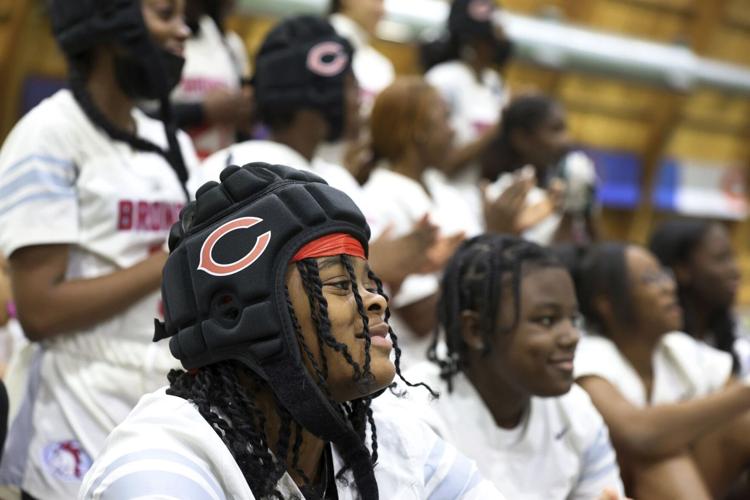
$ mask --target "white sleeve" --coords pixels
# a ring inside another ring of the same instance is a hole
[[[729,380],[732,374],[733,359],[729,353],[720,350],[701,342],[696,342],[698,349],[698,359],[702,366],[702,371],[705,377],[706,388],[709,394],[718,390],[725,386]]]
[[[432,436],[432,440],[426,439],[425,443],[432,441],[429,453],[424,464],[424,492],[425,498],[434,499],[458,499],[475,500],[496,499],[501,500],[505,498],[492,483],[483,478],[474,461],[467,458],[451,445],[428,431]]]
[[[0,151],[0,247],[6,258],[19,248],[35,245],[75,243],[79,237],[79,205],[76,191],[77,167],[75,163],[75,149],[64,136],[65,128],[60,128],[57,120],[40,123],[38,119],[41,115],[32,111],[11,133]]]
[[[143,442],[141,446],[129,448],[134,451],[119,453],[105,453],[98,458],[94,466],[85,477],[78,495],[79,500],[128,500],[132,498],[202,500],[226,500],[226,496],[214,475],[196,459],[169,449],[151,448],[148,442]]]
[[[393,308],[403,307],[415,303],[428,297],[439,291],[439,284],[437,276],[433,274],[413,274],[408,276],[403,282],[397,294],[392,298]]]
[[[585,445],[583,452],[581,473],[575,486],[568,498],[570,500],[591,500],[597,498],[605,488],[612,489],[622,496],[624,495],[624,488],[622,482],[615,452],[611,444],[608,429],[600,415],[594,411],[596,419],[591,426],[590,440]]]

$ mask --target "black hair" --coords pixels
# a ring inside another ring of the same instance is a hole
[[[521,282],[524,272],[542,267],[564,267],[549,249],[517,237],[492,234],[484,234],[464,241],[447,265],[442,280],[442,291],[438,306],[438,326],[428,352],[428,359],[440,366],[441,378],[447,382],[449,393],[452,389],[452,380],[454,376],[468,366],[467,352],[468,348],[462,336],[462,313],[467,310],[475,312],[479,318],[479,330],[484,340],[484,356],[489,353],[495,335],[498,330],[498,318],[503,307],[513,307],[513,323],[503,327],[501,333],[507,333],[516,328],[519,319]],[[508,282],[509,277],[512,297],[504,298],[503,290]],[[442,353],[441,339],[445,342],[445,354]]]
[[[585,319],[587,332],[604,336],[608,336],[607,325],[595,303],[596,299],[602,297],[607,299],[612,306],[615,319],[618,323],[627,323],[632,321],[634,313],[631,297],[631,287],[628,275],[626,256],[627,244],[616,242],[606,242],[593,245],[589,249],[577,268],[574,277],[575,286],[580,310]]]
[[[255,397],[261,392],[273,394],[268,385],[243,364],[236,361],[222,361],[202,368],[193,374],[182,370],[172,370],[169,375],[170,386],[167,393],[193,402],[204,419],[209,423],[231,452],[256,498],[283,497],[275,485],[287,470],[287,461],[291,454],[292,469],[300,475],[305,483],[301,489],[306,498],[320,498],[322,493],[313,486],[298,465],[303,428],[278,399],[274,400],[281,423],[277,448],[271,451],[264,416]],[[329,369],[323,347],[329,347],[345,358],[352,369],[353,379],[366,388],[373,376],[370,370],[370,341],[367,332],[368,316],[357,285],[353,267],[349,257],[341,255],[341,261],[349,276],[351,289],[365,330],[365,359],[361,366],[354,360],[346,345],[338,342],[332,334],[327,305],[316,259],[306,259],[295,263],[309,301],[312,319],[317,332],[318,346],[309,346],[304,340],[298,320],[286,289],[288,309],[303,358],[308,360],[317,384],[328,397],[330,403],[352,427],[364,443],[368,425],[371,433],[370,449],[372,466],[376,465],[378,457],[377,432],[370,403],[379,393],[343,403],[332,401],[326,381]],[[397,337],[388,327],[395,352],[396,373],[408,386],[425,385],[408,383],[401,374],[400,362],[401,354]],[[389,300],[378,278],[370,271],[369,277],[376,287],[375,291]],[[337,476],[341,477],[348,469],[347,463]],[[318,350],[320,363],[316,361],[313,350]],[[387,322],[390,313],[387,307],[384,315]],[[239,376],[251,382],[250,386],[240,380]]]
[[[681,264],[687,264],[708,233],[715,223],[698,219],[675,219],[663,223],[652,233],[649,243],[649,248],[663,265],[672,269]],[[739,361],[733,347],[736,339],[735,332],[735,320],[730,306],[714,311],[708,319],[708,328],[712,335],[717,348],[732,355],[736,371],[739,367]],[[694,304],[690,301],[691,289],[677,282],[677,292],[679,301],[683,311],[683,327],[686,333],[696,336],[696,330]]]
[[[331,0],[329,10],[329,14],[337,13],[341,11],[342,5],[342,4],[341,0]]]
[[[460,54],[463,44],[458,37],[448,32],[435,39],[423,42],[419,44],[419,60],[423,70],[426,72],[436,65],[446,62],[460,59]]]
[[[498,133],[480,157],[482,177],[490,181],[495,181],[501,174],[514,171],[521,167],[526,163],[520,152],[512,145],[512,135],[517,129],[531,134],[538,129],[558,105],[557,101],[550,97],[542,94],[535,94],[521,96],[512,100],[503,111]]]

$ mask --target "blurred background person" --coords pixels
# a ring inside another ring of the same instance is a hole
[[[683,330],[694,337],[732,355],[735,363],[734,371],[741,376],[750,375],[750,339],[740,326],[735,316],[734,309],[741,277],[729,234],[725,226],[720,223],[700,220],[677,219],[667,221],[658,226],[651,235],[649,247],[662,264],[673,272],[677,286],[677,293],[683,313]]]
[[[746,379],[738,382],[732,378],[732,359],[729,354],[709,346],[682,332],[682,314],[672,276],[649,251],[637,244],[603,243],[592,247],[575,273],[578,298],[588,334],[580,340],[575,359],[575,380],[586,390],[609,427],[628,493],[635,498],[722,498],[746,471],[750,458],[750,386]]]
[[[494,20],[497,9],[494,0],[454,0],[451,5],[445,33],[438,39],[424,44],[420,51],[426,80],[438,89],[448,106],[451,122],[456,134],[454,145],[441,160],[439,167],[451,177],[476,212],[481,214],[481,202],[478,184],[480,177],[479,157],[486,149],[496,132],[502,109],[508,100],[509,92],[503,83],[499,71],[510,61],[514,45],[505,35],[502,29]]]
[[[187,200],[185,181],[198,161],[188,137],[170,122],[169,93],[181,77],[183,46],[190,32],[184,21],[184,0],[54,0],[49,4],[53,31],[68,61],[70,86],[42,102],[19,121],[0,150],[0,190],[9,195],[0,216],[0,248],[8,260],[18,318],[34,349],[29,365],[15,367],[29,372],[22,394],[13,396],[23,400],[14,416],[0,469],[0,484],[18,486],[28,499],[75,499],[80,482],[110,431],[124,419],[143,393],[159,388],[174,361],[166,347],[152,344],[154,317],[159,315],[161,271],[167,256],[163,249],[169,230]],[[148,117],[135,107],[136,100],[155,99],[161,102],[163,123]]]
[[[533,179],[534,188],[529,190],[525,205],[527,213],[522,224],[522,235],[528,239],[544,245],[557,241],[571,241],[581,244],[589,242],[596,237],[594,214],[594,199],[596,175],[593,164],[583,153],[571,152],[573,145],[567,128],[565,111],[557,101],[543,94],[529,94],[515,97],[504,110],[499,130],[482,159],[482,177],[488,182],[495,183],[487,193],[492,199],[518,181],[519,176]]]
[[[174,115],[178,125],[190,134],[200,158],[204,158],[211,154],[236,142],[238,133],[245,138],[250,132],[252,119],[252,93],[247,79],[250,72],[248,55],[243,41],[233,32],[226,29],[226,19],[234,7],[235,0],[186,0],[186,21],[191,30],[191,35],[186,42],[184,54],[185,64],[180,82],[171,94]]]

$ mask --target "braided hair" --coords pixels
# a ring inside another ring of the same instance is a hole
[[[665,222],[652,234],[649,244],[649,248],[663,265],[673,269],[677,266],[688,263],[695,252],[702,243],[713,224],[707,221],[691,219],[678,219]],[[709,318],[708,329],[713,334],[716,347],[732,355],[734,362],[734,370],[739,369],[739,361],[733,348],[736,339],[735,330],[735,320],[730,305],[714,310]],[[686,332],[692,335],[697,335],[694,305],[690,301],[691,289],[687,286],[678,282],[677,292],[679,301],[683,311],[683,325]]]
[[[520,293],[522,276],[531,269],[550,267],[563,267],[549,249],[517,237],[492,234],[483,234],[465,241],[448,263],[442,281],[442,292],[438,306],[439,325],[428,352],[428,359],[439,366],[442,379],[447,382],[449,393],[452,389],[452,378],[468,366],[468,347],[462,336],[462,313],[467,310],[475,312],[479,318],[479,329],[484,341],[483,356],[488,354],[499,326],[498,319],[502,310],[508,307],[513,307],[513,320],[511,324],[502,326],[500,333],[509,333],[517,327],[520,313]],[[509,280],[511,296],[503,291]]]
[[[274,397],[275,405],[281,424],[275,449],[271,449],[265,416],[259,407],[257,396],[261,393],[273,394],[268,385],[242,363],[235,361],[222,361],[203,367],[195,373],[172,369],[168,377],[170,385],[166,393],[191,401],[229,449],[256,498],[284,498],[276,486],[283,475],[291,470],[297,473],[303,482],[301,489],[306,498],[320,498],[322,494],[298,466],[303,429],[279,400]],[[311,317],[317,333],[317,345],[309,345],[304,340],[299,322],[286,289],[287,305],[303,359],[307,359],[312,369],[313,378],[334,407],[365,442],[369,426],[371,463],[375,466],[378,459],[377,431],[371,407],[372,400],[380,394],[366,395],[352,401],[341,403],[333,401],[327,384],[328,368],[324,347],[332,349],[342,356],[351,367],[353,379],[361,385],[363,395],[373,377],[370,368],[370,341],[368,333],[368,316],[359,291],[350,256],[340,255],[341,262],[349,277],[358,312],[364,326],[365,336],[365,355],[363,364],[357,363],[346,345],[337,341],[332,331],[328,313],[328,303],[324,295],[316,259],[304,259],[295,263],[310,304]],[[396,374],[409,386],[423,385],[404,381],[400,368],[401,353],[397,337],[388,327],[395,352]],[[376,286],[377,293],[388,299],[378,278],[370,271],[369,278]],[[346,464],[336,477],[341,477],[350,467]],[[385,318],[387,323],[390,313],[386,307]],[[248,385],[241,382],[241,378],[252,382]]]

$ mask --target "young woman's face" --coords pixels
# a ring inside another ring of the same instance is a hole
[[[384,14],[384,0],[342,0],[341,5],[341,12],[355,21],[370,35],[374,36],[378,24]]]
[[[565,114],[562,107],[556,105],[551,108],[547,117],[532,132],[525,134],[526,138],[519,149],[524,157],[524,162],[540,167],[546,167],[556,165],[567,153],[571,147],[571,140],[567,128]]]
[[[573,366],[575,350],[581,335],[576,325],[579,312],[573,283],[569,274],[565,269],[557,267],[544,267],[528,270],[523,274],[520,287],[520,309],[517,328],[510,332],[499,332],[495,335],[494,342],[489,355],[483,358],[486,369],[492,370],[506,383],[524,394],[546,397],[558,396],[568,392],[573,382]],[[515,314],[510,306],[511,290],[508,285],[503,291],[503,302],[507,305],[501,311],[498,320],[500,325],[510,325]]]
[[[721,308],[728,308],[734,304],[740,279],[740,274],[728,232],[722,224],[712,224],[706,232],[690,258],[687,273],[687,284],[696,296],[697,300],[710,307]]]
[[[191,33],[185,22],[185,0],[142,0],[142,12],[145,24],[152,38],[160,47],[182,57],[184,50],[184,43]]]
[[[390,358],[392,346],[385,317],[387,303],[384,297],[376,293],[376,284],[369,279],[367,260],[349,257],[355,272],[357,286],[367,315],[370,334],[370,370],[374,379],[364,386],[354,380],[354,369],[341,353],[328,346],[323,347],[328,370],[327,385],[334,400],[341,402],[353,400],[387,387],[392,382],[395,375],[395,367]],[[346,345],[354,361],[362,368],[365,362],[365,339],[362,319],[359,314],[349,275],[339,256],[318,259],[318,263],[323,295],[327,302],[327,312],[331,327],[331,334],[337,342]],[[322,366],[318,333],[312,318],[309,300],[296,266],[291,265],[287,274],[287,286],[292,304],[300,325],[305,344],[312,352],[318,365]],[[316,377],[314,370],[305,353],[301,353],[312,375]]]
[[[454,142],[454,132],[450,122],[450,113],[445,102],[437,91],[430,91],[426,97],[428,101],[425,107],[425,116],[415,139],[423,161],[426,166],[437,166],[445,157]]]
[[[632,306],[635,316],[635,324],[642,327],[644,331],[653,332],[658,335],[682,329],[682,312],[676,294],[676,286],[671,273],[664,269],[653,254],[640,246],[628,246],[625,252],[625,259]]]

